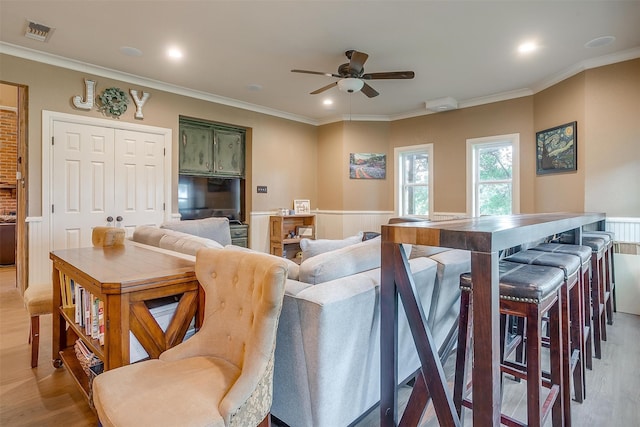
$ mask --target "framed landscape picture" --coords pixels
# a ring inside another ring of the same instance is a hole
[[[569,123],[545,130],[536,133],[536,146],[537,154],[536,159],[537,171],[537,175],[575,171],[577,170],[577,121]]]
[[[350,170],[350,179],[386,179],[386,154],[378,153],[350,153],[350,162],[349,166]]]

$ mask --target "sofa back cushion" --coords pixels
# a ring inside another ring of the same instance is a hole
[[[159,227],[177,231],[205,238],[213,240],[224,246],[232,243],[228,218],[213,217],[211,218],[207,218],[195,220],[176,221],[166,222]]]
[[[136,242],[151,246],[159,247],[160,241],[163,236],[168,232],[156,226],[141,225],[136,227],[133,233],[132,240]]]
[[[302,251],[302,262],[317,255],[352,245],[361,242],[363,239],[363,233],[359,232],[358,234],[342,239],[332,240],[334,239],[316,239],[316,240],[304,238],[300,240],[300,247]]]
[[[317,255],[302,262],[300,266],[299,275],[299,280],[306,283],[313,284],[317,284],[381,267],[381,237],[368,240]]]
[[[288,273],[287,278],[293,280],[298,280],[299,274],[299,265],[293,261],[287,258],[281,258],[286,262],[288,269]],[[262,253],[252,249],[239,246],[235,245],[227,245],[223,248],[226,250],[231,250],[249,252],[253,252]]]
[[[213,240],[192,235],[175,232],[169,232],[160,239],[159,246],[160,248],[174,251],[190,255],[196,255],[196,252],[201,248],[217,248],[222,250],[223,246]]]

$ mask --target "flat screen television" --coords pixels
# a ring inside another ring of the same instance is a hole
[[[180,175],[178,186],[178,208],[182,220],[188,220],[212,217],[226,217],[233,222],[241,222],[244,218],[242,207],[243,181],[239,178],[218,178]]]

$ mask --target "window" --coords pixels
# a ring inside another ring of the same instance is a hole
[[[519,212],[519,134],[511,134],[492,137],[471,139],[467,140],[467,167],[468,171],[467,190],[467,213],[472,216],[493,215],[503,215]]]
[[[399,147],[394,150],[394,161],[396,166],[395,181],[395,209],[399,216],[410,215],[428,217],[431,212],[433,189],[432,178],[433,148],[432,144],[426,144],[417,146],[405,147]]]

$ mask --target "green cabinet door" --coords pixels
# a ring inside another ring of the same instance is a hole
[[[217,176],[221,175],[226,176],[244,177],[245,153],[245,149],[244,132],[229,130],[214,129],[214,152],[213,156],[214,162],[213,173]]]
[[[185,125],[180,125],[179,148],[179,172],[184,174],[199,175],[210,175],[214,173],[213,150],[213,129],[201,127]]]

